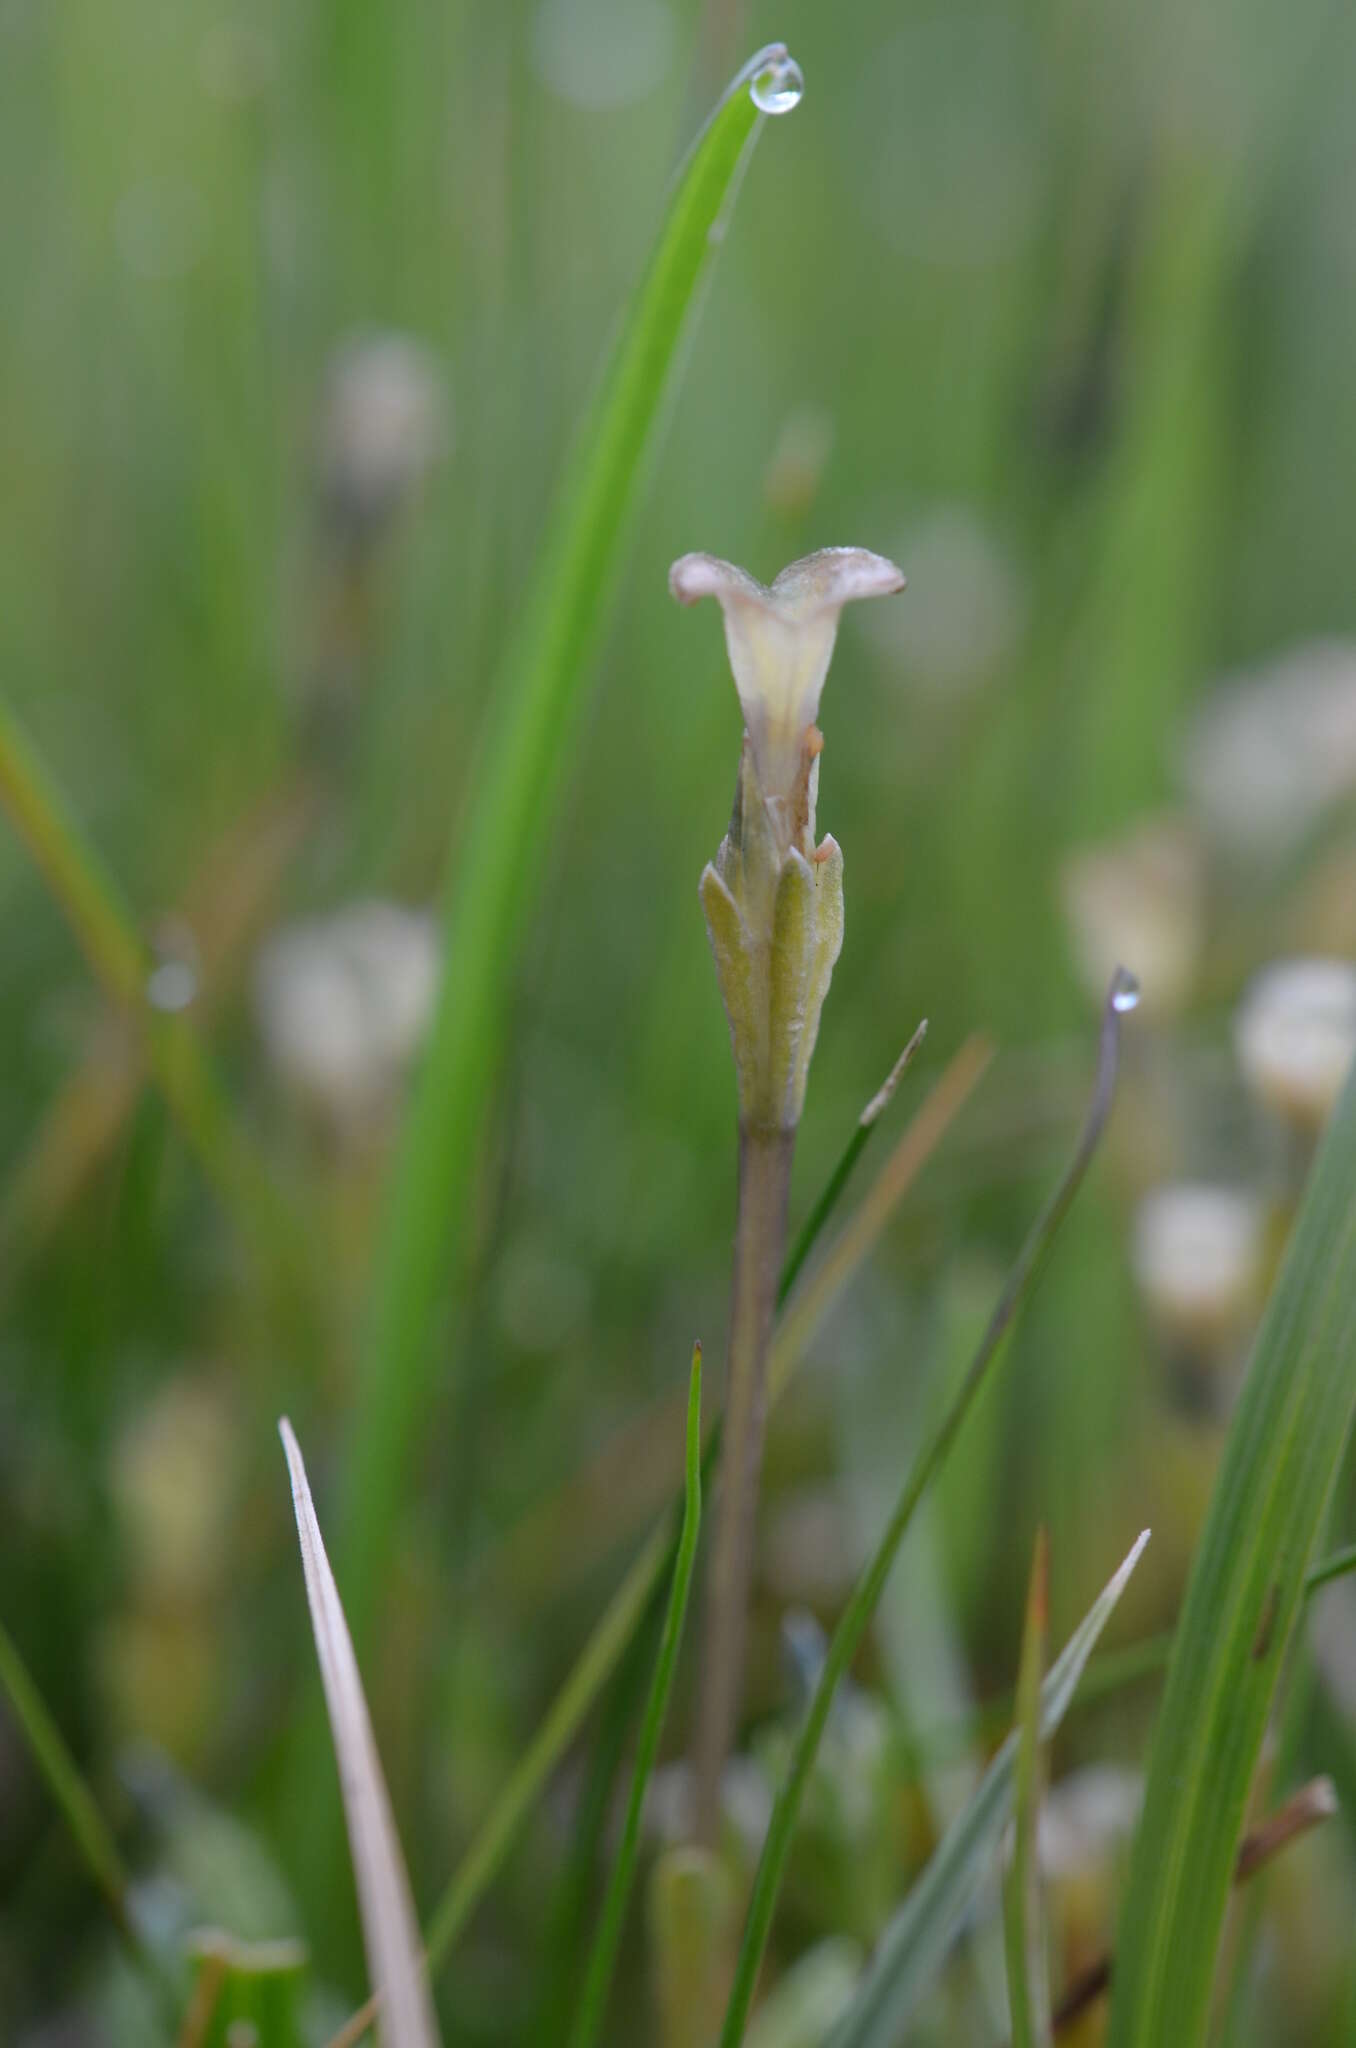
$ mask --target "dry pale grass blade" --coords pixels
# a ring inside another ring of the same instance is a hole
[[[380,2003],[379,2032],[388,2048],[434,2048],[438,2038],[412,1902],[350,1635],[316,1518],[303,1460],[290,1424],[284,1417],[278,1425],[288,1461],[310,1612],[338,1766],[371,1980]]]

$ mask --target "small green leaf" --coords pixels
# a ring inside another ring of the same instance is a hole
[[[765,1055],[767,992],[765,965],[755,961],[744,919],[727,885],[714,865],[708,862],[700,878],[699,891],[721,999],[728,1020],[741,1107],[755,1098]]]
[[[836,839],[827,834],[814,864],[815,904],[815,928],[814,951],[809,970],[804,1013],[793,1086],[793,1097],[797,1119],[803,1107],[811,1060],[817,1040],[823,1007],[843,942],[845,928],[842,853]]]
[[[1012,1808],[1019,1740],[1012,1734],[998,1752],[968,1803],[952,1824],[924,1872],[885,1931],[864,1974],[850,2010],[832,2038],[831,2048],[896,2048],[920,2002],[934,1982],[998,1844]],[[1149,1539],[1145,1530],[1075,1632],[1041,1687],[1040,1737],[1046,1743],[1053,1737],[1075,1696],[1083,1670]]]
[[[768,1102],[743,1106],[758,1113],[760,1121],[784,1129],[797,1125],[803,1098],[797,1093],[801,1049],[817,943],[816,918],[816,883],[809,862],[793,847],[782,863],[775,900],[769,967],[769,1005],[767,1083]]]

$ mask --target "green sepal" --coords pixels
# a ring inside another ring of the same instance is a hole
[[[792,1088],[794,1120],[798,1121],[803,1107],[811,1058],[816,1044],[822,1011],[843,941],[845,925],[842,851],[831,835],[825,838],[813,865],[815,889],[814,950],[809,966]]]
[[[699,890],[722,1001],[728,1020],[735,1063],[741,1112],[759,1095],[761,1076],[766,1066],[767,1010],[766,990],[767,960],[756,951],[737,903],[716,867],[708,862],[702,874]]]

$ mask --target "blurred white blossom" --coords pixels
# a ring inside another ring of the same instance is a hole
[[[1138,1820],[1143,1797],[1143,1774],[1114,1764],[1098,1764],[1076,1770],[1054,1784],[1043,1802],[1039,1818],[1038,1853],[1042,1873],[1053,1884],[1077,1880],[1106,1865],[1130,1839]]]
[[[1075,852],[1065,861],[1060,884],[1075,962],[1083,987],[1099,1001],[1118,963],[1133,961],[1147,1014],[1171,1015],[1180,1010],[1190,995],[1204,936],[1205,900],[1204,861],[1193,834],[1181,820],[1168,816],[1144,821],[1122,836]]]
[[[1331,804],[1356,790],[1356,643],[1324,641],[1299,646],[1265,668],[1226,681],[1207,701],[1190,732],[1185,763],[1187,790],[1212,836],[1229,851],[1243,857],[1275,859],[1299,843]]]
[[[728,1759],[721,1777],[720,1797],[723,1818],[751,1869],[761,1851],[771,1815],[772,1790],[762,1766],[754,1758],[737,1754]],[[688,1760],[677,1760],[655,1770],[645,1791],[644,1820],[647,1835],[661,1846],[674,1847],[691,1841],[696,1817],[694,1770]]]
[[[444,453],[450,437],[451,413],[446,379],[435,355],[415,338],[392,330],[354,334],[337,348],[328,371],[319,448],[320,479],[326,507],[339,525],[365,537],[396,515]]]
[[[1291,1127],[1310,1135],[1320,1128],[1337,1098],[1356,1053],[1356,964],[1337,958],[1311,957],[1285,960],[1267,967],[1251,984],[1235,1018],[1235,1043],[1243,1075],[1255,1095]]]
[[[258,1023],[270,1063],[287,1089],[336,1136],[357,1136],[381,1118],[428,1026],[437,987],[438,939],[433,915],[389,902],[366,899],[327,916],[289,926],[270,938],[256,962],[255,999]]]
[[[1134,1228],[1133,1260],[1136,1277],[1149,1312],[1166,1338],[1190,1351],[1212,1353],[1231,1342],[1244,1330],[1256,1303],[1263,1258],[1264,1221],[1261,1206],[1250,1194],[1232,1187],[1201,1182],[1177,1182],[1154,1189],[1139,1205]]]

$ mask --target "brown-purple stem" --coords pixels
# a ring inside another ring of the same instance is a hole
[[[708,1572],[696,1757],[696,1828],[699,1841],[714,1847],[719,1833],[721,1779],[734,1736],[742,1685],[756,1513],[765,1429],[767,1356],[786,1241],[789,1185],[795,1130],[742,1124],[740,1131],[738,1204],[727,1359],[723,1462],[714,1547]]]

